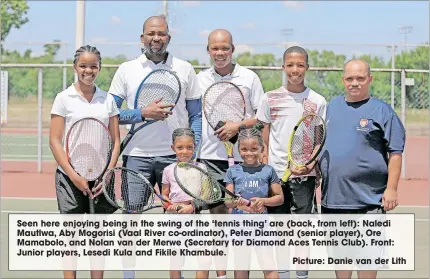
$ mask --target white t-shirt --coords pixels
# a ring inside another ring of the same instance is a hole
[[[120,97],[127,102],[127,108],[134,109],[134,102],[137,89],[145,77],[154,70],[159,69],[167,69],[175,72],[180,80],[182,89],[180,97],[170,116],[166,120],[153,123],[145,127],[134,135],[131,141],[124,150],[123,154],[132,156],[145,157],[165,156],[174,154],[171,148],[171,137],[174,130],[178,128],[185,128],[189,127],[188,114],[186,107],[186,100],[200,99],[201,94],[200,90],[195,90],[195,84],[196,74],[194,69],[190,63],[176,58],[169,54],[165,63],[161,62],[157,64],[150,60],[143,54],[136,59],[122,63],[115,74],[110,87],[109,93]]]
[[[255,117],[255,112],[258,108],[262,99],[264,92],[260,79],[256,73],[236,63],[232,73],[223,77],[222,77],[215,71],[214,67],[201,71],[197,76],[198,86],[202,92],[202,97],[207,88],[214,83],[222,80],[232,82],[240,88],[244,96],[246,104],[246,114],[245,119]],[[224,144],[214,135],[214,131],[207,121],[203,112],[202,115],[202,134],[200,152],[199,158],[210,160],[223,160],[227,161],[227,153]],[[238,152],[236,142],[233,152],[235,161],[243,161]]]
[[[270,128],[269,141],[268,164],[273,166],[279,177],[282,177],[286,169],[288,159],[288,154],[287,150],[289,138],[295,125],[303,115],[305,106],[307,108],[306,113],[314,112],[325,119],[326,107],[326,102],[325,98],[308,87],[304,92],[298,93],[291,93],[284,86],[266,93],[257,112],[257,119],[265,123],[270,123]],[[315,176],[314,170],[307,176]]]
[[[73,124],[78,120],[89,117],[96,118],[108,127],[109,123],[109,118],[119,114],[119,112],[114,99],[111,95],[97,87],[96,86],[96,91],[90,103],[77,92],[73,84],[65,90],[57,94],[53,103],[51,114],[62,116],[65,120],[65,132],[63,137],[64,149],[65,147],[65,137]],[[61,167],[58,168],[62,171]]]

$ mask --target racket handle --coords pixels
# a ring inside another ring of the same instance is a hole
[[[95,214],[95,208],[94,199],[93,199],[89,197],[88,196],[89,200],[89,213],[91,214]]]
[[[243,202],[244,200],[245,205],[249,207],[251,205],[251,201],[250,201],[246,199],[243,199],[242,197]]]
[[[287,182],[289,178],[291,175],[291,170],[289,169],[287,169],[284,174],[282,178],[283,183],[284,182]]]
[[[235,163],[234,158],[233,156],[229,156],[228,159],[228,163],[231,168],[232,165],[233,167]]]

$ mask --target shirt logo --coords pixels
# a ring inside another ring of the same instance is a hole
[[[359,125],[361,125],[356,129],[359,131],[368,132],[369,130],[369,128],[367,127],[369,123],[369,120],[367,119],[360,119]]]
[[[361,127],[363,128],[368,125],[368,119],[360,119],[360,123],[359,121]]]

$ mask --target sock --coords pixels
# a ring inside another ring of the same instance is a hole
[[[227,279],[227,275],[220,275],[222,276],[217,276],[218,279]]]
[[[286,278],[290,278],[290,276],[289,271],[278,271],[279,275],[279,278],[285,279]]]
[[[123,271],[124,279],[134,279],[135,277],[135,271],[125,270]]]
[[[296,278],[299,279],[308,279],[308,271],[297,271],[296,274]]]

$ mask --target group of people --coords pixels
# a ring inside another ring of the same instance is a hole
[[[100,52],[95,47],[84,46],[77,50],[73,61],[78,81],[56,96],[51,113],[50,147],[59,166],[56,172],[56,192],[60,213],[88,213],[88,196],[98,198],[96,213],[112,213],[116,210],[102,197],[100,185],[92,185],[78,175],[68,163],[62,143],[63,135],[76,120],[86,117],[95,117],[107,125],[115,146],[111,166],[116,165],[119,155],[120,125],[141,123],[147,118],[161,120],[146,127],[135,135],[122,154],[123,166],[141,173],[173,204],[165,211],[189,214],[207,210],[214,214],[270,213],[275,214],[312,214],[317,212],[316,187],[322,185],[321,213],[383,213],[397,207],[397,188],[400,175],[402,155],[405,142],[405,129],[393,109],[387,104],[370,95],[371,73],[369,65],[366,61],[353,59],[345,63],[342,79],[346,95],[336,97],[327,104],[324,97],[305,85],[305,74],[309,67],[307,51],[297,46],[288,48],[283,55],[283,70],[288,83],[266,93],[257,74],[232,60],[235,49],[231,33],[223,29],[214,30],[208,37],[207,51],[214,65],[196,74],[191,64],[172,55],[167,49],[171,36],[164,16],[152,16],[145,21],[141,37],[142,55],[135,59],[122,63],[115,74],[108,92],[102,90],[94,83],[102,67]],[[327,139],[317,162],[306,167],[292,167],[289,181],[284,183],[280,180],[287,166],[287,142],[295,124],[302,115],[311,111],[326,119]],[[223,202],[209,205],[193,199],[183,192],[175,182],[173,168],[179,162],[190,162],[195,159],[197,164],[230,190],[254,202],[248,207],[239,202]],[[246,118],[240,122],[228,122],[216,132],[209,126],[202,112],[202,96],[208,86],[220,80],[227,80],[239,86],[246,100]],[[154,70],[160,68],[172,70],[179,77],[183,91],[177,104],[161,104],[159,99],[141,109],[134,109],[134,101],[137,89],[144,77]],[[238,134],[238,142],[234,150],[235,166],[229,167],[226,151],[222,142],[229,139]],[[289,278],[288,271],[266,271],[265,278]],[[376,278],[376,271],[358,271],[359,278]],[[336,271],[337,278],[351,278],[351,271]],[[248,278],[248,271],[235,271],[235,278]],[[209,278],[209,271],[197,271],[196,278]],[[64,278],[76,278],[76,271],[64,271]],[[103,271],[91,271],[91,278],[103,278]],[[308,271],[296,271],[297,278],[308,278]],[[124,271],[124,278],[134,278],[134,271]],[[171,278],[180,278],[181,271],[170,271]],[[217,271],[217,278],[227,278],[225,271]],[[175,107],[169,112],[164,108]],[[121,108],[125,100],[127,108]]]

